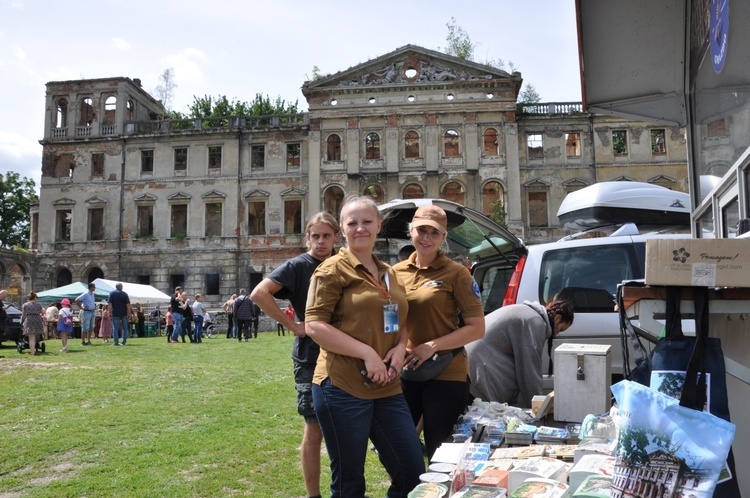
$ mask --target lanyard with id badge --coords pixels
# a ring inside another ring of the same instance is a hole
[[[385,273],[384,277],[385,279],[386,287],[383,287],[368,271],[366,275],[388,300],[388,304],[383,305],[383,313],[384,333],[389,334],[399,332],[398,304],[392,303],[389,291],[389,274]]]

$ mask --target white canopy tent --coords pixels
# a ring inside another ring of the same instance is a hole
[[[123,287],[123,291],[127,293],[132,304],[136,303],[145,304],[167,303],[171,300],[170,296],[149,285],[137,284],[98,278],[93,282],[97,288],[109,292],[115,290],[117,284],[122,283]]]

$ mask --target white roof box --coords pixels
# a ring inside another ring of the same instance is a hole
[[[614,181],[612,182],[601,182],[568,194],[563,201],[557,213],[560,222],[567,230],[584,230],[600,226],[632,222],[638,226],[690,226],[690,203],[688,194],[648,183],[625,181]]]

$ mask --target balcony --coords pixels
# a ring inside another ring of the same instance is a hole
[[[309,124],[309,117],[307,113],[259,116],[232,116],[183,119],[179,120],[169,119],[154,121],[129,122],[125,124],[124,135],[138,135],[149,134],[168,135],[177,133],[226,130],[253,130],[272,129],[295,128],[304,127]]]
[[[583,104],[580,102],[566,102],[556,103],[517,103],[517,114],[536,115],[553,115],[570,114],[583,113]]]

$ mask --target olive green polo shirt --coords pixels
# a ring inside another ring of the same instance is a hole
[[[484,315],[479,289],[470,273],[465,267],[442,254],[437,257],[428,268],[420,269],[415,264],[416,252],[407,259],[397,264],[393,268],[405,286],[409,307],[406,324],[409,335],[409,348],[451,333],[459,328],[458,315],[459,311],[464,318],[483,317]],[[465,382],[468,375],[468,362],[465,354],[458,354],[447,368],[435,379]]]
[[[343,332],[372,347],[381,357],[398,344],[400,333],[384,333],[383,305],[389,302],[380,289],[366,276],[367,270],[349,250],[343,247],[338,253],[321,263],[313,274],[309,288],[305,318],[305,322],[322,321],[330,324]],[[377,399],[402,393],[398,377],[384,386],[371,383],[360,373],[365,367],[363,360],[330,352],[322,347],[312,382],[319,385],[329,376],[333,385],[356,397],[364,399]],[[391,296],[391,302],[399,305],[399,328],[403,330],[408,310],[408,305],[404,289],[391,267],[374,258],[378,268],[379,283],[386,287],[385,274],[389,275],[388,289]]]

